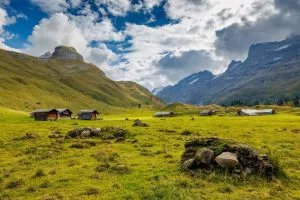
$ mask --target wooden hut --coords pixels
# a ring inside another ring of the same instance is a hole
[[[97,119],[97,115],[99,114],[97,110],[81,110],[78,112],[78,116],[80,120],[95,120]]]
[[[166,111],[168,112],[158,112],[153,115],[155,117],[171,117],[175,116],[175,113],[170,111]]]
[[[61,108],[63,109],[55,109],[58,111],[58,115],[60,119],[71,119],[72,115],[73,114],[71,110],[66,108]]]
[[[237,114],[239,116],[256,116],[267,115],[271,115],[276,113],[274,109],[262,109],[258,110],[252,109],[242,109],[238,111]]]
[[[216,111],[212,110],[203,110],[200,112],[200,116],[211,116],[216,114]]]
[[[31,113],[31,114],[35,119],[37,121],[54,121],[58,119],[58,111],[55,109],[38,109],[40,110],[36,110]]]

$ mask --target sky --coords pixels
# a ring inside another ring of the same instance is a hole
[[[95,64],[114,80],[128,80],[135,81],[149,89],[174,84],[190,74],[206,70],[219,74],[225,71],[229,63],[233,60],[244,60],[247,56],[249,45],[256,43],[282,40],[290,35],[300,33],[300,0],[0,0],[0,48],[21,52],[35,56],[39,56],[47,52],[52,52],[57,45],[74,46],[87,62]]]

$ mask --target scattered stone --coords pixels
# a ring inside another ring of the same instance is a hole
[[[92,138],[96,137],[100,138],[104,140],[119,139],[120,141],[126,138],[128,131],[124,129],[116,127],[96,128],[95,129],[88,127],[84,127],[86,128],[77,128],[72,130],[67,133],[65,137],[66,139],[77,138]]]
[[[237,157],[238,156],[234,153],[228,152],[223,152],[223,153],[216,157],[215,161],[222,167],[234,167],[238,165],[239,163]]]
[[[149,125],[145,123],[144,123],[140,120],[138,119],[134,121],[133,127],[139,126],[137,127],[148,127]]]

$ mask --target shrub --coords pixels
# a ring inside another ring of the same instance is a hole
[[[184,130],[181,134],[182,135],[189,135],[193,134],[193,131],[188,130]]]
[[[24,184],[24,181],[21,179],[16,179],[18,180],[13,180],[8,182],[6,186],[6,188],[11,189],[19,187]]]
[[[95,170],[98,172],[100,172],[107,171],[110,167],[111,166],[107,163],[106,163],[96,166]]]
[[[44,169],[38,169],[34,175],[33,178],[36,178],[41,177],[46,175],[44,171],[42,170]]]
[[[51,183],[47,180],[45,181],[42,183],[41,183],[39,187],[42,188],[49,188],[51,185]]]
[[[100,193],[98,188],[90,187],[91,188],[87,188],[85,192],[86,195],[98,195]]]
[[[119,174],[129,174],[131,171],[131,169],[124,165],[120,164],[116,165],[115,165],[110,168],[110,170]]]

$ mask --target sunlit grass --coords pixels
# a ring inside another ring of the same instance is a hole
[[[274,116],[252,117],[219,116],[209,117],[201,117],[194,115],[195,120],[191,120],[192,115],[187,115],[171,118],[163,119],[151,117],[154,111],[144,110],[130,110],[119,113],[102,115],[103,120],[92,121],[64,120],[53,122],[35,122],[27,113],[0,108],[0,125],[1,129],[0,144],[0,199],[121,199],[297,199],[300,195],[300,117],[296,112],[287,110]],[[180,169],[179,163],[181,155],[184,150],[184,144],[188,139],[201,136],[214,136],[233,139],[240,142],[249,144],[261,152],[273,152],[278,158],[288,176],[288,179],[279,179],[272,182],[256,177],[252,177],[246,180],[237,180],[228,175],[213,174],[193,177]],[[95,127],[118,126],[129,130],[130,134],[125,142],[105,141],[98,139],[92,139],[97,142],[96,146],[82,149],[70,148],[71,144],[78,140],[68,140],[60,143],[53,139],[49,139],[48,135],[53,132],[59,130],[64,134],[73,128],[86,126]],[[138,118],[147,123],[150,127],[132,127],[133,120]],[[26,140],[19,139],[28,132],[35,134],[40,138]],[[99,170],[98,166],[107,163],[111,166],[108,170]],[[185,130],[190,130],[194,134],[188,135],[180,135]],[[119,165],[125,166],[129,171],[120,169]]]

